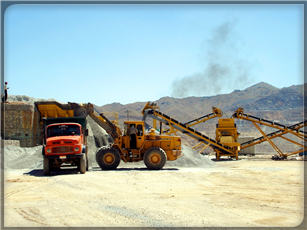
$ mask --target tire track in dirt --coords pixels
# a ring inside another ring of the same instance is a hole
[[[27,207],[25,208],[15,208],[16,212],[20,215],[25,219],[31,222],[38,223],[36,224],[47,226],[46,221],[46,219],[42,216],[40,214],[39,210],[35,208]]]
[[[125,217],[129,219],[136,219],[140,221],[144,226],[153,227],[161,227],[165,226],[172,227],[176,227],[170,223],[163,221],[164,217],[163,217],[160,219],[153,218],[153,217],[146,214],[145,211],[141,213],[135,210],[124,207],[111,205],[107,205],[102,207],[100,205],[100,209],[102,209],[105,211],[106,211],[116,214],[114,215],[119,215]]]

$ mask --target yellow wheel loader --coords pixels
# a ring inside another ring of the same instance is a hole
[[[173,161],[181,156],[181,138],[177,136],[161,135],[157,134],[153,128],[149,133],[145,133],[145,126],[143,121],[124,121],[124,133],[122,134],[119,128],[113,124],[112,125],[116,132],[109,132],[117,135],[112,136],[114,141],[112,145],[103,147],[99,149],[96,155],[96,160],[100,167],[104,170],[116,169],[122,159],[125,162],[135,162],[143,160],[148,169],[156,169],[154,170],[162,169],[167,160]],[[134,128],[136,129],[135,133],[130,133],[129,130]]]

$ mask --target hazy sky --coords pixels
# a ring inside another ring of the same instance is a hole
[[[124,104],[139,101],[156,100],[164,96],[206,96],[230,92],[236,89],[243,89],[260,81],[264,81],[280,88],[296,84],[302,84],[304,80],[303,71],[303,5],[176,5],[17,5],[9,7],[5,13],[4,30],[5,78],[9,85],[9,94],[26,95],[39,98],[53,98],[62,102],[90,102],[100,105],[116,102]]]

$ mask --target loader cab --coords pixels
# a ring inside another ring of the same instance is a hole
[[[142,146],[144,142],[144,122],[140,121],[127,121],[125,122],[124,123],[124,137],[123,135],[124,140],[123,140],[125,148],[128,149],[140,149]]]

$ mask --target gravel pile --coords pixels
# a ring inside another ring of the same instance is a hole
[[[103,146],[108,145],[108,135],[105,130],[98,125],[92,118],[88,116],[86,119],[87,119],[87,123],[88,135],[87,139],[88,147],[88,153],[89,167],[98,166],[96,162],[96,151],[97,151],[99,147]]]
[[[167,161],[166,165],[169,166],[188,167],[210,167],[215,165],[215,162],[211,161],[208,157],[200,154],[199,153],[188,146],[184,145],[182,145],[182,149],[183,155],[182,157],[174,161]]]
[[[19,102],[29,104],[34,104],[34,102],[39,101],[55,101],[55,99],[45,99],[35,98],[23,95],[8,95],[8,102]]]
[[[24,148],[26,147],[21,147],[10,145],[5,145],[4,148],[4,168],[7,169],[40,169],[43,167],[42,146],[30,147]]]

